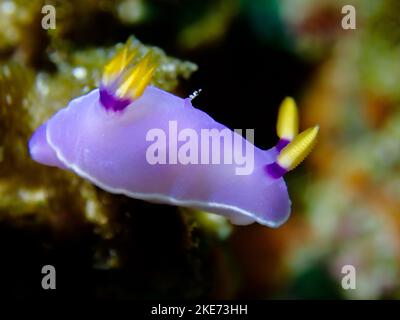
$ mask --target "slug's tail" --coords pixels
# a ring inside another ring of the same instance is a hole
[[[287,97],[282,102],[278,113],[277,128],[277,134],[280,140],[275,147],[279,154],[278,155],[276,161],[270,164],[266,165],[265,169],[268,175],[274,178],[279,178],[289,171],[294,169],[296,167],[308,156],[315,144],[318,136],[319,126],[312,127],[304,131],[298,135],[299,120],[297,107],[294,99]]]

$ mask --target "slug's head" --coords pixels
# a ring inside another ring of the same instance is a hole
[[[130,41],[104,66],[102,81],[100,87],[100,101],[103,107],[109,111],[121,111],[141,96],[151,80],[156,67],[155,59],[151,52],[147,53],[137,64],[133,65],[132,62],[138,56],[139,52],[138,48],[132,48]]]
[[[281,177],[289,171],[294,169],[296,167],[306,158],[313,148],[316,142],[319,130],[319,126],[318,125],[308,129],[299,134],[298,133],[298,111],[294,100],[288,97],[284,99],[279,109],[277,125],[277,134],[280,139],[276,146],[276,148],[279,153],[275,162],[268,164],[265,168],[268,175],[276,179]]]

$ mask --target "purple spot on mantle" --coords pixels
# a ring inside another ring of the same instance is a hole
[[[132,100],[128,99],[121,99],[108,92],[107,88],[102,87],[101,89],[100,87],[100,101],[103,107],[107,110],[117,111],[121,111],[125,109],[128,105],[132,103]]]
[[[266,173],[272,177],[273,178],[277,179],[281,177],[288,172],[287,171],[287,170],[281,166],[276,162],[273,162],[273,163],[266,165],[265,168]]]
[[[284,148],[290,143],[290,140],[284,139],[280,139],[275,147],[278,151],[279,152]]]

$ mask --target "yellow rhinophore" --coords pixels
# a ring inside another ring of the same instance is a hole
[[[294,99],[290,97],[286,97],[282,102],[279,109],[278,116],[277,125],[276,130],[277,128],[277,134],[279,138],[291,141],[298,133],[298,123],[299,121],[297,107]]]
[[[280,153],[277,159],[277,163],[282,167],[289,171],[293,169],[303,161],[311,151],[315,144],[318,136],[319,127],[318,125],[304,131],[295,137]]]
[[[107,85],[113,80],[115,80],[132,61],[134,57],[138,54],[139,51],[137,47],[132,49],[130,48],[131,44],[129,40],[124,46],[105,66],[103,70],[103,83]]]
[[[151,53],[146,54],[144,58],[125,75],[118,88],[116,92],[118,97],[125,98],[136,99],[141,96],[146,87],[148,86],[151,80],[156,67],[153,54]]]

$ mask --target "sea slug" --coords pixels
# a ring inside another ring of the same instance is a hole
[[[308,155],[316,141],[318,126],[309,129],[298,135],[298,117],[295,102],[290,98],[284,99],[278,115],[277,132],[280,139],[276,146],[268,150],[261,150],[237,133],[217,122],[204,112],[192,106],[190,98],[183,99],[149,84],[157,67],[150,52],[139,59],[139,63],[133,63],[139,51],[127,43],[104,68],[103,76],[100,86],[87,94],[70,101],[67,107],[59,111],[35,131],[29,142],[29,149],[32,159],[42,164],[72,171],[106,191],[148,201],[194,208],[226,216],[235,224],[248,224],[254,222],[277,228],[289,218],[291,204],[283,175],[296,166]]]

